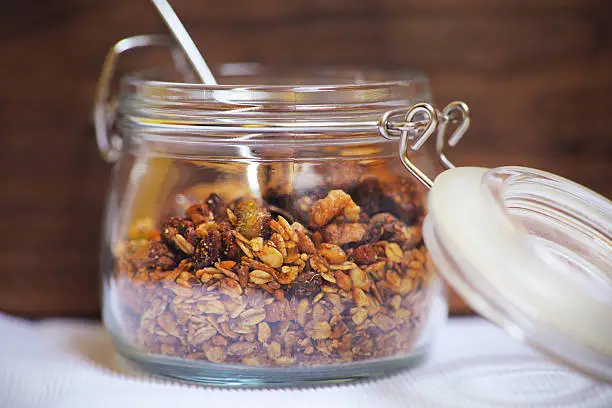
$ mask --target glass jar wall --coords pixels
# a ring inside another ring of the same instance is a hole
[[[310,76],[271,76],[231,75],[231,65],[218,86],[171,83],[133,76],[122,81],[118,117],[123,146],[114,167],[103,240],[104,320],[116,343],[119,354],[135,366],[159,374],[222,385],[287,385],[346,380],[383,375],[414,365],[425,357],[437,327],[444,323],[446,306],[441,287],[422,241],[421,229],[426,207],[424,186],[405,170],[398,156],[398,143],[379,136],[375,126],[383,112],[429,101],[428,83],[424,76],[402,73],[389,80],[376,73],[338,71]],[[426,153],[413,157],[420,167],[434,169],[432,157]]]

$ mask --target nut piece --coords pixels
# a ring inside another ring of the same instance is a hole
[[[337,224],[333,223],[328,225],[322,230],[322,234],[325,241],[331,243],[338,245],[343,245],[354,242],[360,242],[366,234],[366,227],[362,224],[357,223]]]
[[[311,256],[309,261],[311,266],[313,270],[319,273],[323,273],[328,271],[329,270],[329,266],[326,260],[319,255],[315,255]]]
[[[302,230],[296,229],[296,232],[298,236],[298,250],[303,253],[311,255],[316,253],[316,248],[313,242]]]
[[[305,333],[310,337],[316,340],[328,339],[331,335],[331,327],[328,322],[322,321],[324,322],[310,321],[304,328]]]
[[[287,285],[292,283],[296,278],[297,277],[299,272],[299,268],[296,266],[283,266],[281,270],[282,273],[278,275],[278,282],[281,284]]]

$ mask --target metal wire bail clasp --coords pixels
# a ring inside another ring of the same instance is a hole
[[[116,104],[110,90],[118,59],[123,53],[137,48],[152,47],[166,47],[171,48],[175,66],[183,73],[186,69],[186,62],[182,53],[176,46],[170,37],[162,35],[139,35],[122,39],[113,46],[106,56],[96,88],[94,99],[93,117],[98,147],[104,159],[111,163],[117,160],[122,149],[123,141],[119,135],[113,130],[116,118]]]
[[[431,104],[425,103],[415,104],[407,110],[399,109],[387,111],[381,118],[378,124],[379,134],[388,139],[400,138],[400,158],[404,167],[429,189],[433,184],[432,178],[428,176],[410,160],[409,155],[411,151],[418,151],[437,129],[436,146],[437,156],[443,166],[447,168],[455,167],[453,163],[448,159],[444,151],[446,146],[445,134],[448,124],[457,124],[457,127],[448,140],[448,144],[451,148],[458,143],[467,130],[470,124],[470,112],[466,103],[459,101],[450,102],[440,113]],[[400,122],[394,122],[392,118],[405,113],[404,120]]]

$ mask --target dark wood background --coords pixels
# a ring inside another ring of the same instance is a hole
[[[454,155],[456,163],[484,165],[519,164],[546,169],[567,176],[611,197],[612,119],[612,2],[605,0],[272,0],[251,1],[177,0],[173,2],[210,62],[251,61],[279,64],[365,65],[391,68],[410,67],[429,72],[437,103],[441,104],[453,99],[467,100],[473,111],[473,127]],[[122,36],[165,31],[147,0],[23,0],[6,3],[0,16],[0,248],[0,310],[23,315],[96,315],[99,309],[98,282],[98,253],[99,227],[110,168],[99,158],[90,121],[91,103],[94,87],[106,50]]]

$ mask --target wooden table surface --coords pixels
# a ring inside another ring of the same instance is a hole
[[[271,64],[336,65],[358,65],[391,68],[408,67],[429,72],[436,101],[441,104],[458,98],[470,103],[474,122],[466,139],[453,153],[457,163],[488,166],[515,164],[547,169],[581,182],[607,196],[612,196],[611,167],[612,141],[612,2],[605,0],[429,0],[316,0],[212,1],[178,0],[173,2],[210,62],[254,61]],[[147,1],[58,0],[45,2],[25,0],[5,4],[0,19],[0,197],[0,310],[30,316],[57,315],[95,315],[99,312],[98,279],[99,228],[110,169],[99,157],[90,120],[92,94],[105,53],[114,42],[128,35],[165,31]],[[128,60],[125,69],[143,68],[141,60]]]

